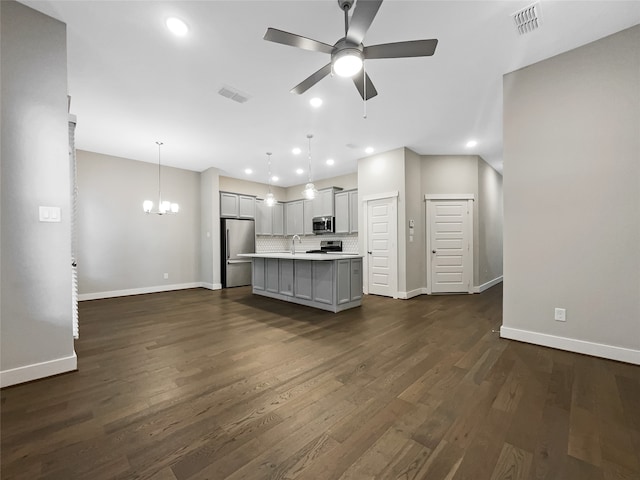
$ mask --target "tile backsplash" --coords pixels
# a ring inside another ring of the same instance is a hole
[[[319,249],[321,240],[341,240],[343,243],[343,252],[358,253],[358,234],[351,234],[349,235],[315,235],[301,236],[301,243],[296,242],[296,251],[303,251]],[[256,252],[260,253],[269,252],[278,252],[289,251],[291,247],[291,236],[268,236],[258,235],[256,238]]]

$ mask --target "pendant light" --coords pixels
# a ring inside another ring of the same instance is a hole
[[[311,140],[313,137],[312,133],[307,135],[308,141],[308,182],[305,186],[304,190],[302,192],[304,198],[310,200],[314,199],[318,192],[315,186],[312,182],[311,177],[312,179],[311,170]]]
[[[271,157],[272,153],[267,151],[268,163],[268,192],[265,199],[265,204],[270,207],[274,206],[277,202],[271,190],[271,176],[272,178],[271,169]]]
[[[158,145],[158,210],[153,211],[153,201],[149,200],[145,200],[143,203],[143,209],[145,213],[161,215],[178,213],[179,209],[179,205],[176,203],[172,203],[167,200],[163,201],[161,194],[161,161],[160,150],[163,143],[159,141],[154,142]]]

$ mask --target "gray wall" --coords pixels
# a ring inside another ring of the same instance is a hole
[[[222,286],[221,282],[220,235],[220,203],[219,199],[220,181],[219,170],[215,168],[210,168],[200,174],[201,210],[201,222],[200,229],[201,243],[200,264],[201,280],[206,288],[213,289],[220,289]]]
[[[640,25],[504,76],[504,267],[505,273],[503,334],[538,343],[640,363]],[[554,307],[567,308],[566,323],[554,321]]]
[[[113,295],[136,289],[165,289],[169,286],[188,285],[200,282],[200,173],[171,167],[162,167],[162,197],[180,204],[180,213],[173,215],[146,215],[142,209],[143,200],[150,199],[157,208],[158,165],[79,150],[77,154],[78,188],[78,259],[79,293],[85,297],[109,292]],[[164,273],[168,273],[170,278],[164,279]]]
[[[406,274],[406,291],[410,296],[414,290],[420,290],[426,286],[426,260],[425,255],[426,249],[425,206],[424,196],[421,183],[421,174],[422,160],[420,156],[411,150],[405,148],[405,174],[406,210],[405,241],[407,263]],[[410,237],[409,220],[414,220],[413,241]]]
[[[479,252],[480,245],[479,240],[479,227],[478,168],[479,162],[487,164],[476,155],[424,155],[422,159],[422,179],[423,199],[425,194],[474,194],[473,240],[474,244],[473,273],[473,286],[479,286],[480,257]]]
[[[503,177],[484,161],[479,158],[478,163],[478,197],[477,201],[478,225],[476,250],[478,257],[477,261],[478,269],[477,281],[476,285],[480,286],[502,276],[503,272]]]
[[[268,187],[266,183],[250,181],[221,176],[219,183],[221,192],[222,191],[252,195],[262,199],[265,197],[268,191]],[[332,187],[338,187],[345,190],[358,188],[357,174],[355,173],[315,181],[313,182],[317,189],[322,189]],[[272,191],[277,201],[284,202],[298,200],[303,198],[302,192],[306,181],[302,184],[284,188],[272,184]]]
[[[360,203],[367,196],[398,190],[398,291],[400,297],[413,296],[426,289],[426,227],[425,194],[471,194],[475,195],[474,210],[474,286],[479,287],[502,276],[502,176],[476,155],[419,155],[407,148],[403,148],[361,159],[358,163],[358,186]],[[415,225],[413,242],[409,237],[409,220],[414,220]],[[362,234],[359,251],[367,251]],[[359,229],[364,232],[363,218],[361,214]]]
[[[383,193],[398,192],[398,220],[397,224],[398,234],[397,242],[398,270],[398,292],[406,292],[406,247],[405,224],[406,213],[405,192],[405,148],[394,150],[374,155],[358,160],[358,186],[359,214],[359,232],[365,232],[366,228],[364,222],[363,201],[369,196]],[[364,235],[359,234],[359,252],[367,252]]]
[[[345,175],[319,180],[314,180],[313,182],[317,190],[334,187],[342,188],[343,190],[358,189],[358,176],[356,172],[352,174]],[[304,183],[286,188],[286,201],[298,200],[303,198],[302,192],[307,182],[305,181]]]
[[[1,336],[1,350],[2,386],[74,369],[76,365],[72,335],[70,235],[70,193],[69,170],[66,51],[66,29],[64,24],[13,1],[1,1],[1,15],[1,157],[2,161],[1,212]],[[39,206],[60,206],[62,222],[58,223],[41,223],[38,219]],[[22,367],[21,372],[7,372]]]
[[[219,178],[219,190],[229,192],[255,196],[258,198],[264,199],[268,192],[268,185],[264,183],[250,181],[221,176]],[[286,189],[278,186],[272,185],[271,190],[276,200],[282,202],[287,201]]]

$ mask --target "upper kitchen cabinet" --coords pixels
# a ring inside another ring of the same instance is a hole
[[[284,235],[284,221],[283,204],[277,203],[272,206],[268,206],[263,200],[256,201],[256,235]]]
[[[352,233],[357,233],[358,229],[358,194],[357,190],[339,192],[335,194],[335,233],[341,233],[345,234]]]
[[[317,195],[313,202],[313,217],[332,217],[335,215],[334,202],[334,194],[341,189],[333,187],[332,188],[320,190]]]
[[[254,219],[256,215],[256,198],[252,196],[235,194],[226,192],[220,192],[220,216],[223,218],[231,218]]]
[[[304,207],[302,199],[297,201],[286,203],[284,207],[285,225],[285,235],[292,235],[296,234],[300,235],[304,235]]]
[[[314,233],[313,230],[314,202],[314,200],[303,200],[303,231],[304,235],[311,235]]]

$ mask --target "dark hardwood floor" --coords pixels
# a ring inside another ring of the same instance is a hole
[[[640,479],[640,367],[500,339],[496,332],[501,322],[502,289],[499,285],[479,295],[423,296],[406,301],[367,296],[361,308],[334,314],[252,295],[248,287],[213,292],[199,289],[84,302],[80,304],[81,338],[76,344],[80,371],[1,390],[1,479],[157,479],[161,480],[222,479],[396,479],[461,480],[537,479],[582,480]]]

